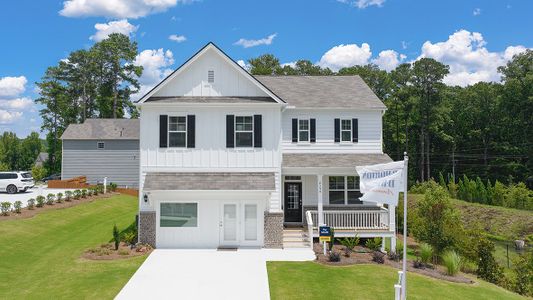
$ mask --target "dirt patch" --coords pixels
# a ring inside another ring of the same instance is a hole
[[[30,218],[42,212],[47,211],[66,208],[72,207],[80,204],[85,203],[91,202],[102,199],[106,199],[118,194],[120,193],[110,192],[110,193],[95,195],[97,196],[88,196],[85,198],[81,198],[77,200],[73,199],[70,201],[64,201],[61,203],[54,202],[53,205],[44,204],[44,207],[35,207],[31,210],[27,208],[22,208],[20,213],[10,212],[11,213],[7,216],[0,215],[0,221],[9,220]]]
[[[151,246],[142,244],[131,246],[121,242],[117,251],[114,248],[114,244],[111,243],[103,244],[98,247],[93,248],[89,249],[83,253],[82,258],[93,260],[113,260],[129,258],[133,257],[142,256],[151,253],[153,249]]]
[[[343,266],[359,264],[378,264],[372,260],[372,251],[362,246],[356,246],[353,252],[348,256],[345,255],[344,246],[340,245],[334,245],[333,250],[341,254],[340,262],[330,262],[327,256],[323,256],[323,251],[322,244],[315,243],[313,247],[317,257],[317,262],[321,264],[333,266]],[[413,260],[407,260],[407,271],[420,274],[441,280],[451,281],[450,282],[471,284],[475,283],[472,279],[465,276],[464,274],[460,273],[455,276],[446,275],[444,267],[440,266],[434,266],[423,268],[413,268]],[[402,262],[389,259],[386,254],[384,257],[384,264],[395,268],[401,270],[402,266]]]

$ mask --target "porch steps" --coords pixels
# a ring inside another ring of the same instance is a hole
[[[310,247],[308,237],[308,232],[302,228],[286,228],[283,232],[283,247],[286,248],[308,248]]]

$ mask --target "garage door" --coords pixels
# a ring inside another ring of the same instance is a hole
[[[230,201],[210,200],[182,201],[159,201],[157,205],[156,247],[161,248],[207,248],[253,246],[263,246],[263,215],[264,207],[261,200],[234,200]]]

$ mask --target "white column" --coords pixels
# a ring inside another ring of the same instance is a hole
[[[323,211],[323,184],[322,179],[323,181],[323,175],[319,174],[317,176],[317,182],[318,202],[318,225],[321,226],[326,224],[324,224]]]
[[[391,238],[390,252],[395,252],[396,248],[396,229],[395,224],[396,226],[395,216],[396,206],[392,205],[389,205],[389,230],[393,232],[393,236]]]
[[[380,250],[381,252],[385,252],[386,250],[386,239],[384,236],[382,239],[382,244]]]

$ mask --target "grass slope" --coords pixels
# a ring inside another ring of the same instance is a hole
[[[397,281],[397,270],[388,266],[378,265],[358,265],[342,267],[325,266],[312,262],[267,262],[271,299],[294,299],[394,299],[394,285]],[[525,299],[520,296],[497,286],[484,282],[480,282],[472,285],[453,283],[435,279],[412,273],[408,273],[408,299],[430,299],[434,300],[443,299]]]
[[[0,222],[0,299],[88,299],[112,299],[146,258],[142,257],[113,261],[90,261],[79,258],[85,249],[110,241],[113,224],[117,224],[118,228],[125,228],[133,222],[137,207],[136,197],[120,195],[107,199],[99,200],[69,208],[44,212],[30,219],[6,221]]]

